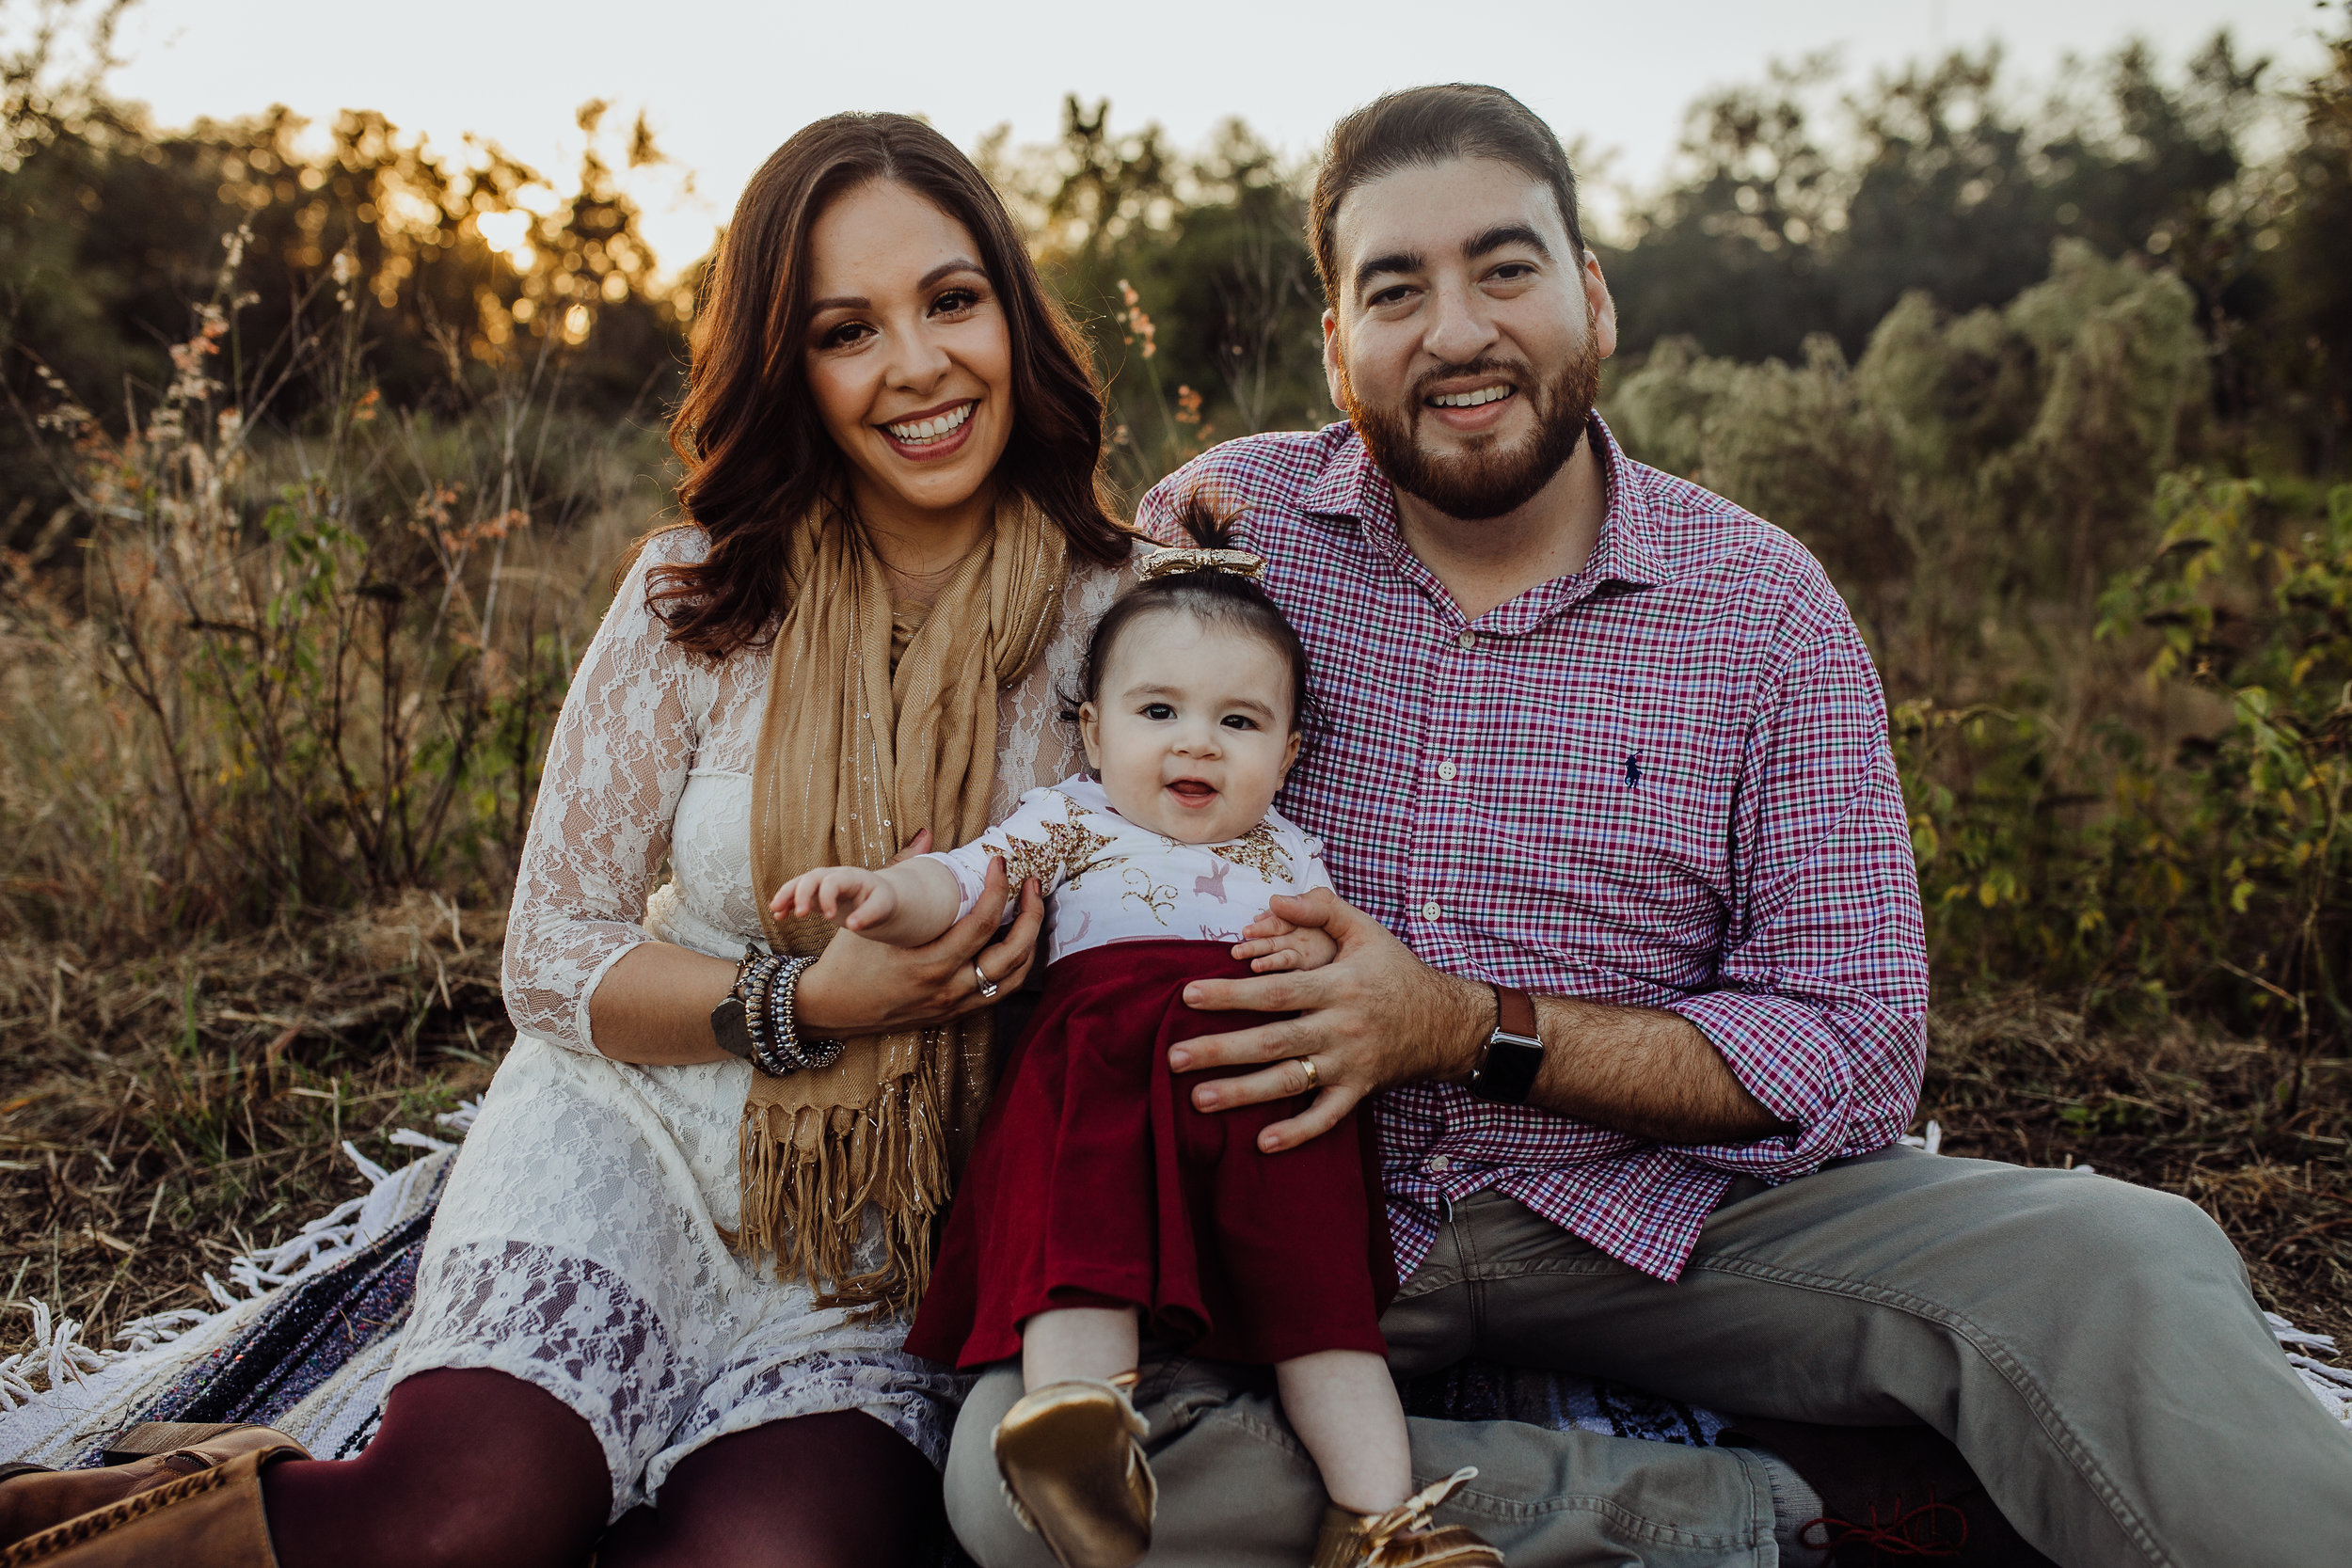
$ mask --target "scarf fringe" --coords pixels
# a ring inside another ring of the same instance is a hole
[[[888,1084],[874,1107],[807,1108],[789,1114],[781,1108],[747,1105],[740,1138],[742,1227],[729,1242],[744,1257],[771,1256],[778,1279],[806,1281],[820,1307],[851,1307],[857,1321],[911,1316],[930,1278],[936,1226],[952,1190],[949,1163],[940,1130],[947,1123],[930,1072],[918,1069]],[[869,1203],[882,1214],[884,1259],[880,1267],[859,1271],[858,1259]]]

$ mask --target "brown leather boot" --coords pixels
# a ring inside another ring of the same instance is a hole
[[[108,1448],[103,1467],[62,1470],[28,1465],[8,1467],[14,1473],[0,1473],[0,1548],[7,1547],[62,1523],[164,1483],[218,1466],[244,1453],[291,1450],[295,1456],[309,1457],[294,1440],[263,1426],[150,1422],[128,1429]]]

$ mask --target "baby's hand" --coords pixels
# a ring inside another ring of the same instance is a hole
[[[1295,926],[1267,911],[1244,929],[1245,940],[1231,950],[1235,959],[1248,959],[1253,973],[1311,970],[1330,963],[1339,952],[1336,942],[1321,927]]]
[[[887,921],[898,910],[898,895],[889,881],[871,870],[853,867],[823,867],[805,872],[784,884],[771,902],[771,911],[780,917],[819,914],[850,931],[866,930]]]

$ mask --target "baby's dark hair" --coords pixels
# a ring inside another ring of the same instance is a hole
[[[1102,679],[1120,635],[1136,621],[1158,611],[1181,610],[1208,623],[1232,626],[1262,638],[1284,657],[1291,673],[1292,729],[1307,734],[1314,727],[1315,706],[1309,689],[1309,661],[1301,640],[1275,601],[1253,579],[1229,570],[1200,569],[1152,578],[1122,594],[1098,621],[1089,639],[1075,694],[1064,694],[1065,719],[1074,721],[1079,705],[1099,702]],[[1185,501],[1177,520],[1188,537],[1201,549],[1243,548],[1234,517],[1220,516],[1211,502],[1197,494]]]

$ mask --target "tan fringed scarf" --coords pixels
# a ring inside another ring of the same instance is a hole
[[[821,918],[777,923],[763,905],[780,883],[815,865],[882,866],[925,826],[939,849],[966,844],[986,828],[994,772],[999,688],[1019,678],[1042,653],[1058,620],[1068,565],[1063,533],[1025,499],[1000,501],[992,534],[961,562],[892,669],[893,604],[886,571],[853,522],[832,511],[794,532],[788,558],[790,603],[776,639],[753,774],[752,864],[770,939],[778,951],[815,957],[834,936]],[[951,1169],[973,1135],[990,1083],[991,1022],[982,1012],[945,1027],[852,1038],[832,1068],[776,1078],[754,1074],[741,1129],[742,1226],[734,1244],[748,1258],[772,1251],[779,1277],[806,1279],[824,1304],[910,1313],[929,1278],[932,1223],[948,1202]],[[887,1257],[881,1268],[853,1272],[867,1202],[882,1212]]]

